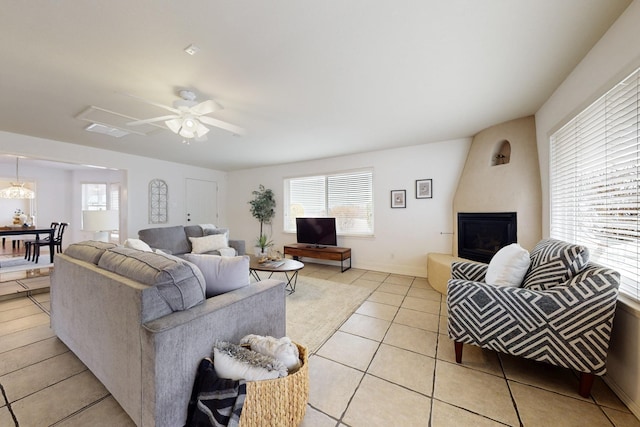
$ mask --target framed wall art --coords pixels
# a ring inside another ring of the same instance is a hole
[[[406,208],[406,190],[392,190],[391,193],[391,208]]]
[[[416,181],[416,199],[425,199],[432,198],[432,179],[421,179]]]

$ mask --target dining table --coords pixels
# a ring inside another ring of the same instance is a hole
[[[39,241],[41,235],[46,235],[44,238],[48,237],[48,243],[50,255],[50,262],[53,263],[54,253],[55,253],[54,228],[39,228],[35,226],[2,226],[0,229],[0,236],[3,237],[7,236],[24,235],[35,235],[36,241]]]

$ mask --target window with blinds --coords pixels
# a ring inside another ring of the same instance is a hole
[[[550,173],[551,237],[587,246],[590,250],[590,260],[615,269],[622,275],[620,291],[635,300],[640,301],[639,283],[640,279],[640,224],[639,220],[640,198],[638,187],[640,183],[639,105],[640,69],[638,69],[552,135]]]
[[[81,183],[82,205],[82,210],[119,210],[120,200],[120,187],[119,183]],[[109,238],[111,242],[119,242],[119,230],[112,230],[109,234]]]
[[[284,183],[285,202],[284,213],[284,229],[288,232],[296,232],[296,217],[335,217],[337,233],[341,235],[373,235],[373,174],[372,170],[355,171],[325,175],[310,176],[286,179]]]

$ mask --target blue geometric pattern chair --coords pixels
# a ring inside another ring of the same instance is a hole
[[[575,370],[580,373],[579,394],[588,398],[595,375],[604,375],[606,371],[606,359],[618,294],[620,278],[619,272],[588,262],[588,248],[552,239],[545,239],[538,243],[530,255],[531,264],[521,287],[504,287],[485,284],[484,279],[488,265],[470,262],[455,262],[452,266],[452,278],[448,283],[447,303],[448,311],[448,335],[454,342],[457,363],[462,363],[462,344],[470,344],[500,352]]]

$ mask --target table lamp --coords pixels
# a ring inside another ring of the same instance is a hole
[[[94,240],[108,242],[109,240],[109,232],[115,230],[119,230],[119,211],[115,210],[82,210],[83,227],[83,231],[90,231],[94,232]]]

